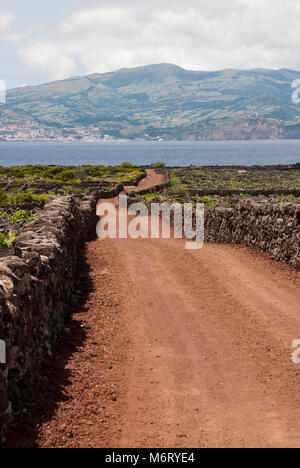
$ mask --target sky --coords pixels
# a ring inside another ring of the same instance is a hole
[[[42,83],[74,76],[113,71],[119,69],[164,62],[171,63],[193,70],[217,70],[227,68],[289,68],[300,71],[300,0],[96,0],[53,0],[49,1],[25,0],[0,1],[0,80],[4,80],[8,88]]]

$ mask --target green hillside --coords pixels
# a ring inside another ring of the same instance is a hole
[[[58,135],[80,137],[92,128],[95,135],[109,135],[116,138],[163,138],[168,139],[293,138],[300,138],[300,107],[292,103],[291,98],[292,91],[291,84],[294,79],[300,78],[300,72],[283,69],[279,70],[258,69],[243,71],[234,69],[211,72],[188,71],[172,64],[161,64],[129,69],[123,69],[117,72],[77,77],[38,86],[9,90],[6,105],[0,107],[1,137],[5,138],[9,132],[14,135],[20,129],[41,129],[54,138]]]

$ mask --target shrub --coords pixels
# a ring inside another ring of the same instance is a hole
[[[6,212],[0,212],[0,216],[5,216],[10,222],[15,223],[19,222],[20,221],[24,223],[24,224],[28,223],[35,217],[37,213],[34,213],[29,215],[26,211],[22,210],[18,210],[12,215]]]
[[[56,194],[52,193],[47,193],[39,195],[33,194],[31,190],[21,192],[15,195],[10,197],[8,201],[9,204],[16,205],[26,203],[30,203],[35,202],[40,203],[46,201],[49,196],[54,195]]]
[[[64,171],[59,173],[54,177],[53,178],[54,180],[59,181],[65,182],[74,181],[78,179],[73,171],[66,170]]]
[[[152,164],[152,168],[162,168],[166,166],[167,165],[163,162],[157,162]]]
[[[161,195],[161,194],[156,192],[156,193],[149,192],[151,193],[144,194],[143,197],[145,199],[146,203],[152,202],[151,201],[152,199]],[[138,194],[135,196],[139,196]]]
[[[173,187],[180,187],[182,185],[180,177],[176,176],[174,172],[171,172],[169,176],[172,188]]]
[[[125,168],[133,168],[137,167],[135,166],[130,162],[123,162],[120,166],[120,168],[124,169]]]
[[[38,165],[30,166],[31,165],[24,167],[26,174],[26,175],[35,176],[40,176],[49,169],[48,168],[47,166]]]
[[[2,233],[0,233],[0,247],[5,248],[11,248],[17,236],[17,234],[12,232],[10,232],[8,238]]]
[[[65,170],[66,169],[60,166],[53,166],[55,167],[48,168],[48,169],[44,171],[43,176],[45,178],[52,179],[60,173],[64,172]]]
[[[29,203],[34,201],[34,197],[32,193],[33,192],[27,191],[23,192],[21,192],[11,197],[9,201],[10,201],[11,204],[18,204]]]
[[[91,176],[94,177],[99,177],[103,176],[105,172],[105,168],[102,166],[98,166],[100,167],[97,167],[91,170]]]
[[[7,172],[7,176],[10,178],[21,179],[25,177],[25,171],[22,169],[16,167],[11,169]]]
[[[3,205],[7,204],[8,202],[8,195],[1,187],[0,190],[0,204]]]

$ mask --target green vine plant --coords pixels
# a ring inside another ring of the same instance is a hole
[[[0,233],[0,248],[11,248],[14,242],[17,237],[17,234],[13,232],[10,232],[7,237],[2,233]]]

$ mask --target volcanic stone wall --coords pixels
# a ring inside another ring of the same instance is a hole
[[[300,270],[300,204],[286,203],[256,202],[250,199],[241,201],[233,208],[224,208],[221,207],[205,210],[205,238],[206,242],[215,243],[238,244],[257,248],[267,253],[275,260],[285,262],[294,268]]]
[[[0,354],[0,446],[7,424],[12,418],[14,405],[21,397],[24,392],[30,390],[38,374],[42,362],[51,356],[56,343],[63,330],[69,314],[75,284],[78,254],[86,239],[96,236],[96,226],[99,219],[96,215],[96,204],[99,199],[117,197],[124,189],[124,184],[119,184],[109,190],[99,191],[103,186],[98,183],[98,190],[87,196],[66,196],[49,198],[44,207],[36,216],[30,224],[24,227],[15,244],[13,256],[6,256],[0,260],[0,346],[4,341],[6,348],[6,364],[1,363]],[[132,184],[136,185],[147,175],[145,170]]]
[[[4,257],[0,262],[0,339],[6,343],[6,364],[0,364],[0,432],[3,437],[5,427],[12,414],[14,403],[18,401],[24,391],[30,389],[39,371],[40,365],[51,354],[58,337],[60,336],[69,313],[75,281],[78,253],[83,241],[89,237],[92,232],[95,236],[95,229],[98,219],[96,215],[96,204],[99,195],[95,194],[81,198],[68,196],[51,198],[47,201],[44,208],[22,232],[17,239],[14,256]]]
[[[257,202],[250,199],[246,199],[241,201],[232,208],[224,207],[220,207],[205,209],[205,242],[212,243],[237,244],[255,248],[267,253],[275,260],[287,263],[294,269],[300,270],[300,204],[294,203]],[[166,202],[172,205],[172,202],[164,197],[159,196],[154,198],[147,205],[150,212],[151,203],[161,203]],[[174,213],[171,211],[171,223],[174,224]],[[196,228],[195,215],[195,209],[194,214],[193,224]],[[137,200],[131,199],[134,201],[143,201],[143,198]]]

